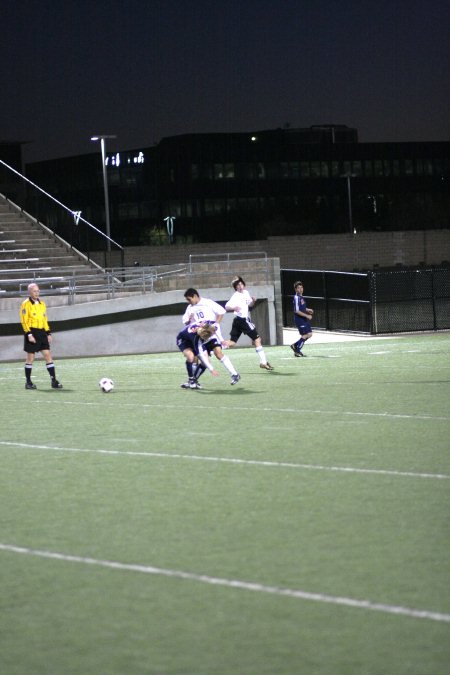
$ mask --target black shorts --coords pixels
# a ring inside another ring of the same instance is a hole
[[[27,335],[24,336],[24,351],[28,353],[34,353],[39,352],[43,350],[50,350],[50,347],[46,331],[42,329],[32,328],[31,332],[34,337],[36,341],[35,343],[30,342]]]
[[[203,343],[202,347],[208,354],[208,355],[212,353],[216,347],[220,347],[221,349],[221,344],[217,337],[213,336],[207,342]]]
[[[233,320],[230,336],[231,341],[236,343],[241,335],[242,334],[246,334],[253,342],[260,337],[258,333],[254,324],[248,319],[243,318],[239,317],[235,317]]]

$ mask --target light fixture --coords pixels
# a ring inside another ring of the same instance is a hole
[[[108,264],[110,261],[111,243],[110,230],[110,218],[109,203],[108,186],[106,164],[105,139],[114,139],[118,137],[115,135],[100,134],[91,136],[91,141],[96,141],[100,140],[101,144],[102,166],[103,182],[104,192],[105,212],[106,232],[107,240]]]

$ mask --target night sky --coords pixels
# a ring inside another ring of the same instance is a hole
[[[94,133],[117,134],[117,141],[108,141],[108,150],[136,149],[152,145],[166,136],[188,133],[252,131],[286,126],[307,127],[316,124],[346,124],[358,129],[360,142],[450,140],[450,0],[75,0],[2,0],[0,14],[1,33],[0,54],[2,67],[0,121],[0,141],[27,140],[23,155],[27,162],[98,151],[89,139]]]

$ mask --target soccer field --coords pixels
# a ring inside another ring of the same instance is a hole
[[[229,355],[243,379],[231,387],[228,373],[218,364],[220,378],[204,373],[200,392],[179,388],[186,378],[183,357],[179,353],[59,360],[56,364],[63,390],[52,390],[43,359],[36,360],[33,375],[38,390],[25,391],[23,363],[0,363],[1,422],[0,443],[0,673],[7,675],[261,675],[385,675],[443,675],[450,672],[449,522],[450,470],[450,334],[436,334],[305,345],[306,358],[295,359],[289,347],[266,347],[274,372],[262,371],[253,348],[230,350]],[[104,395],[97,385],[103,375],[115,380],[115,391]]]

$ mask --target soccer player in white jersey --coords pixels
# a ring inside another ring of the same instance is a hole
[[[214,301],[208,298],[202,298],[196,289],[190,288],[183,294],[189,304],[182,318],[184,324],[187,325],[194,323],[210,323],[214,325],[215,329],[214,343],[212,351],[216,357],[231,375],[231,384],[235,384],[240,380],[240,376],[237,372],[228,356],[223,354],[222,347],[224,340],[221,334],[219,325],[226,311],[223,307]]]
[[[249,337],[255,345],[255,349],[260,359],[260,368],[268,370],[275,370],[268,362],[262,345],[262,341],[255,326],[251,321],[250,312],[250,308],[254,306],[256,299],[246,290],[244,280],[240,276],[233,279],[232,284],[235,291],[225,306],[226,311],[233,312],[235,316],[233,320],[228,347],[234,347],[240,337],[243,333]]]
[[[227,312],[223,307],[211,299],[201,297],[196,289],[190,288],[183,294],[189,304],[183,316],[182,322],[186,325],[194,323],[209,322],[214,323],[216,330],[216,336],[223,348],[227,346],[221,332],[220,323]]]

